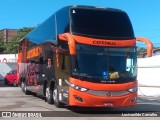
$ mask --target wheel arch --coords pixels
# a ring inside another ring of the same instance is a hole
[[[43,93],[44,96],[46,96],[46,88],[49,87],[49,90],[53,90],[55,85],[55,79],[53,78],[50,80],[44,80]]]

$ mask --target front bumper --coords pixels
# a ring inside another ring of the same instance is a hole
[[[105,97],[103,94],[103,96],[91,94],[86,92],[81,92],[70,87],[69,90],[69,105],[71,106],[88,107],[124,107],[135,106],[137,103],[137,92],[129,93],[125,95],[119,96],[111,96],[108,94],[107,93]]]

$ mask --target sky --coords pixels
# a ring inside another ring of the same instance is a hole
[[[155,47],[160,47],[160,0],[108,0],[0,0],[0,30],[8,28],[9,29],[19,29],[25,27],[34,27],[40,24],[44,21],[55,12],[61,8],[65,6],[72,5],[84,5],[97,6],[120,9],[126,12],[131,20],[134,31],[136,37],[143,37],[147,38],[151,40]],[[139,44],[140,46],[144,46],[144,44]]]

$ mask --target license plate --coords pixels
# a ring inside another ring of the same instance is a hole
[[[113,103],[104,103],[103,105],[106,107],[113,107]]]

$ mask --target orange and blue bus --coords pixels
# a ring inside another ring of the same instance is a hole
[[[131,23],[127,14],[123,11],[118,9],[87,6],[67,6],[58,11],[20,40],[19,44],[18,63],[18,82],[25,94],[32,92],[45,97],[47,102],[51,104],[53,103],[57,107],[63,107],[63,105],[85,107],[114,107],[135,106],[137,102],[137,57],[136,38]],[[152,44],[148,41],[147,45],[152,46]]]

